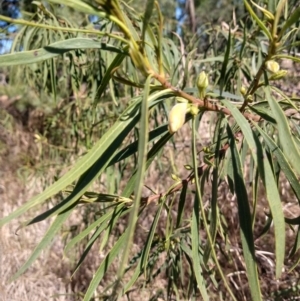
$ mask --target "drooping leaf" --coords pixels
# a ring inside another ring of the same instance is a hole
[[[223,62],[222,65],[220,76],[220,96],[222,96],[223,90],[225,86],[226,82],[225,81],[225,76],[227,69],[228,64],[229,62],[229,58],[231,50],[231,32],[229,29],[229,33],[228,35],[226,49]]]
[[[272,170],[268,159],[257,136],[254,134],[255,141],[257,145],[257,161],[259,173],[265,187],[268,201],[271,211],[274,224],[275,236],[275,244],[276,266],[276,278],[280,278],[282,271],[285,253],[285,222],[279,193],[277,185],[275,180],[275,176]]]
[[[136,225],[142,190],[144,178],[144,176],[146,169],[147,155],[148,133],[148,101],[150,90],[150,83],[152,78],[151,74],[146,80],[142,103],[141,106],[141,110],[140,129],[139,133],[138,154],[138,165],[137,176],[138,180],[135,184],[135,197],[133,207],[130,214],[128,228],[128,236],[126,240],[127,241],[123,251],[122,259],[118,273],[119,280],[123,277],[123,276],[129,255],[130,250]]]
[[[0,58],[0,66],[10,66],[26,64],[30,64],[42,61],[60,56],[67,52],[78,49],[100,49],[121,54],[127,54],[122,49],[105,43],[101,43],[101,41],[89,38],[74,38],[55,42],[43,48],[33,50],[1,55]]]
[[[272,36],[270,32],[263,22],[261,20],[255,13],[250,5],[247,1],[248,0],[244,0],[245,7],[246,7],[251,16],[256,22],[258,25],[262,30],[268,38],[271,42],[272,40]]]
[[[117,241],[106,256],[95,273],[93,278],[89,285],[89,286],[84,296],[84,297],[83,301],[87,301],[91,300],[92,297],[100,282],[108,269],[115,258],[119,255],[123,248],[124,243],[125,243],[128,236],[128,227],[126,230]]]
[[[157,211],[156,212],[155,216],[150,228],[145,245],[141,254],[141,257],[133,275],[132,275],[130,280],[124,287],[124,293],[126,293],[132,286],[140,275],[142,274],[148,263],[148,260],[151,247],[159,219],[164,205],[164,201],[162,200]]]
[[[145,40],[145,35],[147,27],[150,21],[154,6],[155,1],[153,0],[147,0],[146,4],[145,5],[145,11],[143,20],[142,37],[142,42],[146,41]]]
[[[289,161],[290,165],[294,168],[298,175],[300,175],[300,154],[299,150],[296,146],[294,141],[292,137],[291,130],[284,113],[277,101],[272,97],[269,87],[266,87],[266,96],[275,118],[277,123],[279,139],[283,149],[284,154]]]
[[[290,29],[298,20],[299,22],[300,14],[300,7],[297,7],[293,12],[291,16],[289,16],[289,17],[286,21],[282,27],[280,31],[279,36],[283,36],[285,34],[286,30]]]
[[[282,170],[292,187],[296,195],[298,200],[300,200],[300,184],[295,174],[287,160],[285,156],[280,149],[276,143],[255,123],[253,123],[259,132],[266,142],[271,152],[275,155]]]
[[[232,159],[233,173],[235,188],[235,192],[238,204],[239,219],[240,225],[240,230],[244,256],[246,265],[248,279],[251,293],[253,300],[262,300],[259,282],[256,262],[255,255],[255,251],[253,235],[252,228],[252,221],[249,203],[248,202],[248,197],[245,183],[243,179],[243,172],[239,154],[235,143],[235,139],[229,125],[228,124],[227,130],[230,141],[230,147],[232,154]]]

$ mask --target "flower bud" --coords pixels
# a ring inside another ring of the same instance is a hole
[[[204,153],[209,154],[210,152],[210,148],[208,147],[203,147],[202,150]]]
[[[177,175],[173,174],[171,174],[171,178],[175,181],[180,181],[180,179]]]
[[[168,129],[170,134],[172,134],[179,130],[183,125],[185,121],[185,119],[187,108],[188,103],[178,103],[172,108],[169,114],[169,124]]]
[[[209,82],[207,74],[203,71],[198,75],[197,82],[197,87],[199,91],[199,94],[200,98],[204,98],[205,97],[205,93],[207,88],[209,84]]]
[[[245,87],[243,86],[241,86],[240,91],[240,92],[243,96],[246,95],[247,91]]]
[[[205,89],[207,88],[209,84],[207,75],[206,75],[205,71],[202,71],[199,75],[197,81],[197,85],[198,89]]]
[[[247,101],[248,103],[252,103],[253,101],[253,96],[252,95],[248,95],[247,97]]]
[[[273,73],[277,73],[280,69],[280,68],[279,64],[275,61],[274,60],[270,60],[266,62],[266,66],[268,70],[269,71]]]

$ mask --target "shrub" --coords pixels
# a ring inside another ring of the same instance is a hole
[[[205,34],[221,38],[218,42],[212,40],[204,53],[198,53],[191,40],[190,45],[178,47],[181,38],[168,36],[164,29],[163,17],[157,2],[148,0],[144,15],[140,17],[127,4],[116,1],[97,0],[91,4],[77,0],[49,1],[99,18],[99,29],[75,28],[73,23],[41,6],[41,11],[49,16],[41,22],[19,20],[15,22],[28,26],[21,30],[18,41],[25,51],[0,56],[0,65],[18,66],[27,63],[34,84],[41,81],[36,74],[44,74],[44,82],[40,89],[48,89],[54,102],[67,86],[59,87],[59,69],[68,68],[63,73],[69,76],[71,94],[79,89],[83,81],[92,92],[89,96],[92,100],[88,108],[75,94],[75,109],[92,115],[91,127],[102,125],[102,135],[97,141],[91,129],[85,128],[84,136],[93,138],[87,146],[88,150],[69,171],[43,192],[0,221],[2,225],[39,206],[58,194],[62,196],[52,208],[21,224],[25,227],[54,216],[55,220],[28,260],[11,279],[15,279],[25,271],[55,237],[75,209],[90,207],[93,216],[84,230],[67,242],[64,252],[68,253],[77,244],[84,243],[84,251],[75,269],[81,265],[94,243],[101,238],[101,250],[105,255],[85,293],[84,300],[90,300],[113,263],[118,266],[116,277],[99,293],[116,298],[130,292],[134,286],[140,288],[150,283],[161,273],[166,272],[168,284],[167,296],[188,299],[201,295],[202,300],[208,300],[223,286],[233,300],[238,300],[238,292],[226,275],[226,266],[219,262],[221,255],[230,259],[231,236],[218,199],[218,189],[226,184],[237,202],[240,235],[244,264],[252,300],[262,300],[254,237],[261,200],[258,196],[258,189],[264,187],[268,204],[265,214],[267,222],[257,239],[274,227],[276,268],[273,275],[279,280],[286,257],[286,224],[298,230],[299,218],[291,219],[284,216],[279,187],[281,176],[287,180],[296,199],[300,201],[299,103],[299,98],[286,95],[280,87],[288,77],[288,71],[280,69],[280,62],[284,59],[299,63],[299,58],[290,54],[298,44],[295,39],[300,11],[299,7],[290,8],[288,1],[269,1],[268,7],[243,0],[248,15],[243,17],[234,29],[224,27]],[[181,126],[185,127],[190,144],[187,162],[174,162],[178,174],[169,174],[174,182],[159,193],[149,186],[151,194],[147,196],[142,193],[147,172],[159,159],[169,142],[176,144],[176,136]],[[111,192],[97,192],[88,190],[101,175],[108,181],[111,166],[119,167],[117,177],[120,181]],[[155,203],[153,217],[147,226],[145,239],[133,258],[132,244],[138,234],[137,226],[145,216],[145,210]],[[201,144],[201,121],[208,117],[213,124],[211,137],[206,145]],[[104,100],[110,102],[106,114],[111,110],[119,115],[108,124],[101,123]],[[113,231],[125,217],[127,225],[119,236]],[[32,31],[48,32],[49,40],[38,40]],[[288,255],[295,255],[299,248],[297,237]],[[208,206],[204,204],[203,198],[208,186],[211,190]],[[162,234],[157,232],[160,222],[165,228]],[[252,190],[247,192],[247,181],[251,182]],[[161,255],[165,264],[157,266]]]

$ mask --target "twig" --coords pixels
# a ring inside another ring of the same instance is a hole
[[[151,72],[152,76],[158,81],[160,82],[163,87],[167,89],[171,89],[174,93],[176,95],[180,97],[182,97],[201,108],[208,111],[213,111],[223,113],[229,116],[233,116],[230,110],[226,108],[220,106],[215,103],[213,99],[206,98],[202,100],[179,89],[171,85],[172,84],[165,79],[165,78],[154,72]],[[242,112],[242,113],[246,119],[255,121],[257,122],[261,120],[260,116],[245,112]]]

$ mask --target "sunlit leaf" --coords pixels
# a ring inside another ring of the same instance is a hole
[[[95,39],[85,38],[74,38],[72,39],[64,40],[56,42],[47,46],[43,48],[33,50],[1,55],[0,58],[0,66],[9,66],[25,64],[30,64],[42,61],[60,56],[67,52],[78,49],[100,49],[108,51],[113,52],[124,54],[123,50],[112,45],[107,44]]]

